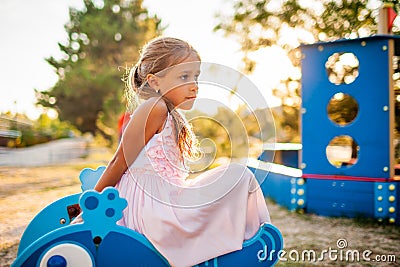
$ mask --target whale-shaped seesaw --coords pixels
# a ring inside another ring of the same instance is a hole
[[[39,212],[30,223],[25,230],[20,241],[17,257],[11,267],[27,266],[48,267],[58,267],[91,266],[96,267],[109,266],[170,266],[168,262],[155,248],[145,236],[131,229],[115,224],[122,216],[122,211],[127,205],[126,199],[120,198],[116,188],[109,187],[99,193],[92,189],[106,167],[100,167],[96,170],[86,168],[81,172],[80,177],[83,192],[62,198],[52,203]],[[244,241],[242,249],[206,261],[196,266],[222,267],[227,266],[273,266],[278,262],[279,251],[283,250],[283,241],[281,233],[273,224],[263,224],[255,235],[250,239]],[[82,210],[83,223],[69,225],[70,221]]]

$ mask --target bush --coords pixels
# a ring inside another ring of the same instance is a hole
[[[53,140],[75,136],[80,135],[80,132],[73,126],[69,122],[61,121],[57,118],[53,119],[46,114],[42,114],[36,121],[30,121],[30,123],[19,123],[17,119],[10,125],[9,130],[15,130],[21,132],[21,136],[15,139],[11,139],[5,144],[9,147],[25,147],[43,143]],[[23,119],[26,121],[26,117]]]

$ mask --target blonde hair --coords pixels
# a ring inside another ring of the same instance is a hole
[[[126,73],[130,73],[125,77],[127,98],[131,105],[135,98],[133,94],[145,100],[154,97],[161,97],[165,102],[169,112],[172,116],[175,126],[175,137],[180,151],[184,158],[195,159],[199,156],[198,142],[190,124],[186,120],[175,108],[172,103],[149,85],[146,78],[148,74],[157,74],[173,66],[181,63],[191,55],[195,55],[201,61],[199,54],[191,45],[184,41],[176,38],[168,37],[159,37],[152,40],[143,47],[140,58],[134,67]]]

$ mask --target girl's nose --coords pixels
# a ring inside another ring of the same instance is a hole
[[[198,83],[199,82],[195,81],[192,83],[191,90],[196,92],[197,94],[198,90]]]

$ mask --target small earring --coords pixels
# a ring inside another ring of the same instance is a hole
[[[156,93],[160,94],[160,89],[159,89],[155,91],[158,92]]]

